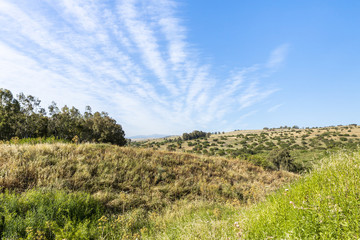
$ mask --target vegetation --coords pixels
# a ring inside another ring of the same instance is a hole
[[[77,143],[76,138],[72,138],[74,139],[71,141],[56,138],[52,136],[53,137],[45,137],[29,138],[25,138],[19,139],[18,137],[14,137],[7,141],[4,141],[0,140],[0,143],[11,144],[32,144],[30,145],[38,144],[49,143],[47,144],[62,143],[70,143],[72,142]]]
[[[26,96],[22,93],[15,98],[9,90],[4,89],[0,89],[0,140],[9,140],[15,137],[22,139],[25,138],[44,138],[53,137],[57,139],[61,139],[67,141],[86,142],[109,143],[120,145],[125,145],[126,141],[124,137],[125,134],[121,126],[105,112],[96,112],[93,114],[89,106],[83,115],[75,107],[69,108],[65,106],[60,110],[54,102],[48,107],[49,111],[49,117],[45,109],[40,106],[41,101],[31,95]]]
[[[360,142],[360,127],[355,125],[300,129],[296,124],[292,127],[266,128],[262,130],[206,133],[201,131],[186,132],[180,137],[171,137],[151,141],[131,142],[132,146],[122,147],[126,143],[123,128],[105,113],[92,113],[89,106],[83,115],[74,106],[70,109],[65,105],[60,111],[54,102],[50,107],[48,116],[37,98],[20,94],[15,99],[9,90],[0,89],[0,239],[214,239],[360,239],[359,181],[360,152],[358,146]]]
[[[241,183],[248,183],[249,191],[245,191],[248,200],[239,202],[237,197],[223,199],[216,188],[208,189],[207,193],[200,193],[196,198],[190,194],[176,200],[168,198],[163,207],[147,208],[142,206],[125,208],[114,208],[110,202],[126,200],[127,192],[110,201],[105,199],[110,194],[86,193],[75,188],[66,188],[57,191],[54,183],[39,183],[26,189],[21,185],[13,185],[12,191],[8,186],[0,195],[0,219],[5,219],[0,224],[3,239],[165,239],[358,239],[360,235],[359,227],[360,213],[358,209],[360,188],[358,182],[360,178],[360,151],[355,152],[343,151],[328,156],[311,172],[288,185],[284,185],[291,179],[297,179],[296,175],[280,171],[265,171],[248,163],[242,162],[246,167],[241,172],[242,178],[248,178]],[[16,155],[25,154],[29,166],[34,162],[44,162],[47,156],[51,156],[51,145],[2,145],[1,159],[17,159]],[[93,160],[99,158],[106,162],[111,160],[103,156],[106,151],[114,152],[113,146],[103,145],[88,145],[86,150],[92,152]],[[65,159],[70,158],[62,148],[70,147],[77,155],[78,159],[86,159],[81,145],[65,144],[55,144]],[[133,150],[140,156],[148,155],[150,159],[162,157],[159,153],[148,150],[137,150],[125,148],[124,154],[129,155]],[[193,164],[204,162],[206,159],[191,155],[185,155],[193,159]],[[163,160],[170,156],[180,156],[185,154],[164,153]],[[196,175],[183,172],[189,181]],[[266,194],[280,187],[277,192],[264,198]],[[177,187],[175,185],[168,184],[169,189]],[[53,172],[59,171],[55,163]],[[169,166],[163,161],[161,167]],[[180,166],[175,164],[172,168],[176,169]],[[234,170],[231,174],[236,174],[239,170]],[[2,180],[6,179],[2,170]],[[207,162],[208,166],[217,163]],[[27,154],[28,146],[31,150]],[[225,163],[229,159],[222,159]],[[78,179],[73,176],[67,178]],[[212,171],[206,171],[209,175]],[[228,169],[225,173],[230,174]]]
[[[101,204],[87,194],[83,193],[67,193],[62,191],[34,190],[30,190],[21,194],[9,193],[8,191],[0,194],[0,215],[4,217],[4,221],[0,230],[0,236],[6,239],[17,239],[21,238],[30,239],[88,239],[88,234],[94,236],[100,236],[96,229],[98,227],[97,220],[101,218],[103,211]]]
[[[268,154],[267,159],[268,161],[274,165],[277,170],[283,169],[283,170],[296,172],[298,168],[294,162],[294,160],[290,155],[289,151],[285,149],[274,149]]]
[[[299,173],[309,171],[316,162],[327,155],[327,151],[337,151],[343,148],[352,149],[356,149],[360,142],[360,127],[355,124],[351,124],[347,126],[335,126],[320,128],[311,128],[301,129],[296,125],[291,128],[286,126],[278,128],[265,128],[262,130],[237,130],[233,132],[225,133],[217,133],[206,137],[189,140],[184,140],[184,137],[180,142],[178,137],[131,142],[132,146],[157,150],[163,150],[201,154],[207,156],[223,156],[231,158],[236,158],[249,161],[256,165],[261,166],[265,168],[274,170],[282,167],[287,170]],[[286,153],[290,165],[277,166],[274,157],[275,152],[279,152]]]
[[[147,209],[155,209],[163,207],[168,203],[180,199],[197,199],[200,195],[201,199],[220,201],[231,201],[235,199],[243,202],[260,197],[251,192],[254,186],[264,184],[268,185],[267,191],[274,189],[282,182],[286,182],[296,176],[287,172],[268,172],[247,162],[222,158],[203,157],[187,154],[169,153],[150,150],[145,150],[107,145],[84,144],[80,145],[70,144],[16,145],[8,145],[2,144],[0,148],[0,185],[9,190],[20,192],[30,188],[48,188],[87,192],[102,200],[104,204],[114,209],[125,211],[139,207]],[[261,197],[265,193],[259,193]]]
[[[184,140],[191,140],[201,138],[209,137],[212,134],[204,132],[195,130],[196,131],[194,131],[190,133],[183,133],[182,138]]]
[[[205,213],[211,212],[210,218],[227,220],[225,212],[245,204],[263,199],[268,194],[298,176],[285,171],[266,171],[245,161],[224,158],[202,157],[190,154],[172,153],[102,144],[63,144],[57,143],[32,145],[24,144],[0,144],[0,185],[2,189],[0,215],[6,216],[3,226],[3,237],[8,238],[18,238],[39,239],[42,235],[49,239],[97,239],[101,237],[105,239],[118,239],[118,236],[127,236],[131,239],[141,236],[151,238],[164,231],[168,231],[176,219],[183,217],[185,222],[197,219],[193,214],[198,211]],[[176,216],[172,215],[174,209],[184,209],[183,213],[177,212]]]
[[[275,194],[269,197],[266,201],[262,202],[243,211],[239,220],[239,233],[245,239],[353,239],[358,239],[360,235],[359,221],[360,221],[359,199],[360,189],[359,183],[360,175],[359,167],[360,163],[360,155],[359,151],[351,152],[342,151],[322,160],[320,165],[310,174],[288,187],[283,188]]]

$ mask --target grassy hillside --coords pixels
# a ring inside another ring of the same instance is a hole
[[[162,150],[171,150],[179,152],[187,152],[202,153],[210,155],[227,155],[234,151],[244,149],[257,152],[272,150],[275,147],[302,150],[312,150],[320,149],[320,150],[349,145],[355,145],[360,143],[360,126],[350,125],[348,126],[327,127],[317,128],[300,129],[288,128],[284,128],[257,130],[241,130],[225,133],[213,134],[207,138],[183,141],[178,141],[178,137],[172,137],[168,138],[151,140],[135,141],[132,145],[137,146],[151,148]]]
[[[44,237],[51,239],[59,238],[74,239],[115,239],[119,236],[134,238],[141,236],[151,238],[160,232],[166,232],[179,218],[192,219],[197,217],[188,217],[197,209],[210,219],[225,220],[225,212],[242,205],[263,199],[265,195],[297,177],[297,175],[283,171],[267,171],[248,162],[235,159],[199,156],[190,154],[174,153],[97,144],[60,144],[16,145],[0,144],[0,187],[3,192],[0,196],[0,215],[4,216],[4,222],[0,222],[0,232],[3,231],[5,237],[12,238],[27,237],[31,239],[40,239]]]
[[[266,199],[253,204],[236,208],[228,206],[210,206],[196,207],[189,205],[181,210],[165,215],[165,219],[172,224],[173,228],[161,231],[152,239],[286,239],[359,239],[360,235],[360,207],[360,150],[353,151],[341,151],[321,160],[314,170],[293,183],[285,185]]]
[[[0,235],[5,239],[161,239],[339,239],[358,239],[360,235],[359,225],[360,217],[359,205],[360,201],[360,150],[342,150],[337,153],[329,153],[311,172],[301,176],[284,171],[269,171],[245,161],[237,159],[171,152],[98,144],[67,144],[58,143],[33,145],[21,144],[0,144]]]
[[[316,162],[326,156],[328,151],[336,151],[343,148],[348,148],[355,149],[360,143],[360,126],[353,124],[352,125],[331,127],[301,129],[284,127],[284,128],[256,130],[241,130],[225,133],[216,133],[207,138],[201,138],[193,140],[182,140],[180,136],[153,140],[136,141],[132,143],[133,146],[158,150],[165,150],[179,152],[195,153],[207,156],[222,156],[247,160],[257,165],[265,167],[270,167],[267,158],[270,152],[275,149],[287,149],[298,166],[298,172],[310,170],[314,162]]]
[[[243,211],[239,220],[239,234],[245,239],[359,239],[360,235],[360,183],[360,152],[345,152],[343,151],[322,160],[321,164],[310,174],[288,187],[285,187],[276,194],[271,196],[264,202],[262,202]]]

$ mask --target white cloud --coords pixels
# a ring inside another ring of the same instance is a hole
[[[274,49],[276,50],[273,50],[268,61],[266,65],[268,67],[266,68],[274,69],[278,67],[282,64],[285,59],[289,49],[289,45],[288,44],[284,44]]]
[[[81,109],[90,104],[94,110],[106,110],[121,123],[128,135],[160,133],[165,134],[173,134],[200,128],[209,130],[218,128],[230,116],[242,119],[256,113],[255,109],[249,109],[274,93],[276,89],[263,84],[261,80],[267,73],[272,72],[284,61],[289,46],[283,45],[275,49],[266,65],[257,65],[238,71],[232,71],[228,77],[214,75],[214,68],[202,60],[188,41],[186,35],[187,30],[182,23],[182,19],[177,16],[177,4],[170,0],[120,0],[113,3],[93,1],[72,1],[68,0],[56,1],[47,0],[33,3],[18,1],[0,0],[0,87],[7,88],[16,93],[22,92],[36,96],[43,100],[45,106],[54,100],[60,105],[73,105]]]
[[[150,26],[146,24],[146,22],[141,19],[141,12],[136,11],[135,5],[137,0],[123,0],[118,7],[119,16],[124,22],[132,38],[137,45],[141,53],[144,62],[147,67],[153,71],[160,81],[172,94],[176,94],[177,92],[175,85],[168,81],[169,77],[167,73],[167,65],[164,60],[160,51],[159,50],[160,47],[153,31]]]
[[[282,106],[284,105],[282,104],[279,104],[275,105],[268,109],[269,114],[270,113],[275,111],[281,107]]]

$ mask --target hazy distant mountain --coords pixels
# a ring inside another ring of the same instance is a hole
[[[128,137],[131,139],[150,139],[159,138],[163,138],[168,136],[170,135],[154,134],[152,135],[140,135]]]

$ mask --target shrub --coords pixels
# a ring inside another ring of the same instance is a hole
[[[273,149],[268,155],[267,160],[272,163],[273,163],[277,170],[285,170],[295,172],[299,170],[297,166],[294,164],[294,160],[291,156],[289,151],[286,149]]]
[[[249,155],[247,158],[249,161],[255,165],[263,167],[264,169],[275,170],[276,168],[274,164],[265,157],[257,154],[258,155]]]

